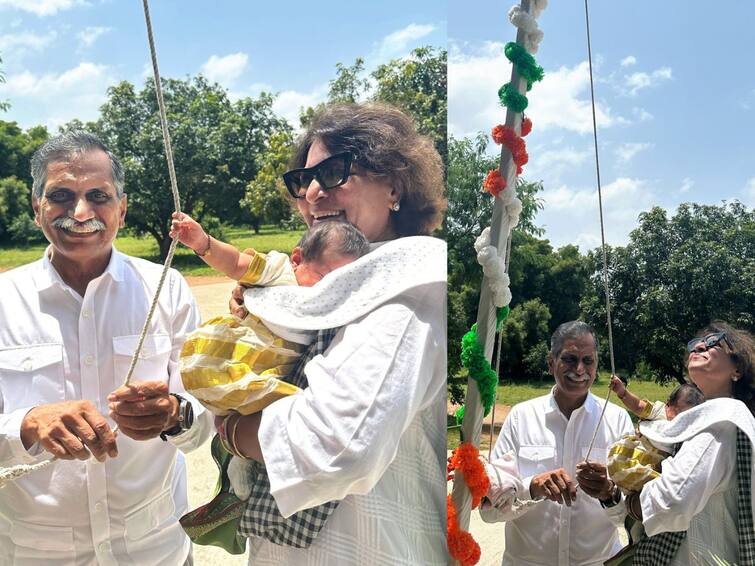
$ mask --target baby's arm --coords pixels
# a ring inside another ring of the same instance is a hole
[[[220,241],[208,235],[198,223],[187,215],[182,213],[173,213],[170,236],[177,239],[182,243],[193,250],[205,263],[229,277],[238,281],[247,272],[253,256],[241,252],[231,245]]]
[[[612,376],[610,386],[611,390],[615,392],[624,405],[629,411],[638,416],[647,408],[648,403],[635,395],[628,391],[626,387],[619,377],[615,376]]]

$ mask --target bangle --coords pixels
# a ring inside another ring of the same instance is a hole
[[[627,496],[626,503],[626,510],[628,515],[635,520],[642,523],[642,511],[640,501],[640,492],[632,492]]]
[[[231,431],[230,443],[234,450],[234,454],[245,461],[249,459],[242,453],[238,447],[236,434],[238,429],[238,425],[242,415],[238,413],[238,416],[234,422],[232,432]]]
[[[199,251],[195,250],[193,250],[196,255],[200,257],[204,257],[208,255],[210,255],[211,243],[211,237],[208,233],[207,236],[207,245],[204,251],[200,253]]]

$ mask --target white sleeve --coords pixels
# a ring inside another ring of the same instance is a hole
[[[430,293],[418,304],[408,299],[387,303],[341,330],[323,356],[316,356],[305,366],[309,387],[300,393],[275,402],[263,410],[259,438],[271,485],[271,491],[284,517],[327,501],[339,500],[350,494],[365,494],[374,487],[395,457],[401,437],[419,411],[438,399],[438,394],[445,386],[446,349],[444,291],[442,302],[439,293]]]
[[[185,391],[179,369],[179,362],[181,350],[188,334],[199,326],[201,318],[197,304],[184,278],[176,272],[171,271],[171,285],[173,316],[172,321],[172,349],[168,366],[169,378],[169,391],[185,398],[191,403],[194,413],[194,421],[191,429],[167,439],[184,453],[189,452],[202,445],[209,437],[214,427],[212,414],[193,397]]]
[[[735,425],[728,423],[723,423],[711,429],[702,432],[684,443],[677,454],[663,461],[661,477],[645,484],[640,496],[644,528],[649,536],[664,532],[671,532],[687,530],[693,517],[705,507],[711,495],[719,491],[722,485],[730,481],[735,473],[736,460],[735,439]]]
[[[25,448],[20,437],[20,428],[23,420],[26,415],[33,407],[18,409],[9,413],[2,413],[2,395],[0,395],[0,467],[11,466],[18,464],[31,464],[41,460],[40,454],[44,454],[48,458],[49,454],[42,450],[38,444],[33,445],[28,452]]]
[[[490,482],[490,486],[487,496],[483,500],[480,506],[480,513],[482,520],[489,523],[512,520],[524,513],[517,512],[514,507],[517,495],[522,489],[522,484],[519,476],[514,452],[510,451],[502,455],[491,456],[491,462],[484,464]]]

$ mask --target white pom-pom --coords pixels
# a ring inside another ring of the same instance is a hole
[[[531,54],[536,54],[538,50],[540,44],[545,34],[540,30],[536,30],[535,32],[529,33],[525,36],[524,42],[524,46],[527,51]]]
[[[478,237],[475,242],[474,246],[476,251],[480,252],[479,251],[486,246],[490,245],[490,228],[486,227]]]
[[[536,20],[529,14],[521,9],[520,5],[515,5],[509,11],[508,16],[511,23],[516,27],[529,34],[538,30],[538,25]]]
[[[542,12],[546,9],[548,4],[548,0],[531,0],[530,5],[530,11],[531,15],[535,18],[539,18]]]
[[[512,229],[518,225],[520,219],[520,215],[523,207],[520,198],[515,197],[506,205],[506,213],[509,219],[510,225]]]
[[[477,260],[479,264],[485,268],[489,263],[493,261],[496,255],[497,251],[495,247],[491,246],[485,246],[478,251],[477,256]]]

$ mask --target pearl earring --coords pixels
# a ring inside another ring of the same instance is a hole
[[[390,210],[397,212],[400,210],[400,203],[397,201],[390,206]]]

